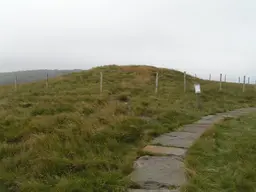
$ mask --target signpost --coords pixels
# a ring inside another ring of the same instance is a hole
[[[201,89],[200,84],[194,84],[195,91],[196,97],[197,107],[199,110],[200,106],[200,98],[199,94],[201,93]]]

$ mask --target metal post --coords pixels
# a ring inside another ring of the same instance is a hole
[[[241,79],[240,81],[240,77],[239,75],[238,82],[240,85]]]
[[[199,93],[196,93],[196,99],[197,105],[197,109],[200,109],[200,98]]]
[[[211,74],[209,74],[209,79],[211,82]]]
[[[226,82],[227,78],[226,77],[226,73],[225,76],[224,82]]]

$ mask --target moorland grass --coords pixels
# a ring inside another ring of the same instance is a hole
[[[252,192],[256,191],[256,155],[255,151],[256,147],[256,113],[255,113],[248,116],[235,119],[228,119],[212,128],[210,131],[206,132],[204,136],[198,140],[194,146],[190,149],[187,157],[186,158],[186,162],[188,169],[189,182],[183,191],[192,192],[235,192]]]
[[[206,81],[187,76],[187,92],[184,94],[183,83],[183,73],[177,71],[146,66],[109,66],[94,68],[90,70],[63,76],[49,80],[49,86],[46,90],[44,81],[19,85],[16,93],[12,86],[4,86],[0,88],[0,186],[2,191],[21,192],[48,191],[73,192],[121,192],[126,190],[130,183],[126,177],[132,170],[132,164],[139,154],[141,148],[152,138],[164,132],[171,131],[177,128],[181,125],[193,122],[202,116],[244,107],[256,106],[255,87],[247,85],[245,93],[242,93],[242,84],[224,83],[222,92],[218,91],[219,83],[212,81]],[[194,82],[200,83],[202,88],[200,99],[202,107],[199,111],[196,107],[196,98],[193,87]],[[155,73],[159,71],[159,92],[155,94]],[[104,77],[102,94],[99,93],[100,72],[103,72]]]

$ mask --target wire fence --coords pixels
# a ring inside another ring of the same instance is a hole
[[[223,89],[223,83],[233,83],[242,84],[242,88],[241,91],[244,92],[246,91],[246,86],[249,85],[254,85],[256,91],[256,80],[253,82],[251,82],[251,77],[247,77],[244,75],[242,79],[244,80],[242,82],[240,75],[237,79],[239,80],[236,82],[227,82],[227,76],[226,74],[223,76],[222,72],[219,76],[219,81],[213,80],[212,78],[212,74],[209,74],[209,79],[204,79],[210,81],[219,82],[219,91],[222,91]],[[104,80],[103,75],[104,77],[103,72],[100,72],[99,75],[99,91],[101,95],[103,91],[103,84]],[[156,72],[155,75],[155,93],[158,93],[159,88],[159,72]],[[187,85],[187,81],[188,73],[186,72],[184,72],[184,76],[183,83],[184,81],[183,89],[184,87],[184,92],[187,92],[188,87]],[[14,90],[16,91],[18,90],[19,80],[18,76],[16,75],[14,79]],[[49,87],[49,77],[48,72],[45,76],[45,88],[48,89]],[[195,73],[194,78],[197,79],[197,75]]]

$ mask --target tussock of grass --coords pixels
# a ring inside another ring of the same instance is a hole
[[[215,113],[242,107],[255,106],[256,102],[254,87],[248,87],[243,94],[241,85],[235,84],[226,84],[223,92],[218,92],[218,83],[195,79],[201,84],[203,92],[201,96],[202,110],[196,110],[196,99],[193,88],[194,78],[188,76],[188,91],[184,95],[183,88],[183,73],[176,71],[144,66],[106,66],[64,76],[49,80],[49,88],[45,90],[45,82],[19,85],[16,93],[11,86],[0,87],[0,187],[13,191],[69,191],[120,192],[125,190],[129,184],[125,176],[131,172],[133,162],[139,154],[139,149],[152,138],[164,132],[171,131],[183,124],[190,123],[198,119],[203,115]],[[155,75],[157,71],[159,75],[159,91],[157,95],[154,93]],[[103,94],[99,93],[100,72],[104,73]]]
[[[256,156],[255,152],[256,146],[255,140],[256,136],[256,114],[236,119],[227,118],[222,123],[217,125],[209,131],[200,139],[197,142],[189,151],[186,161],[189,171],[187,171],[189,179],[189,183],[184,191],[191,192],[207,191],[212,192],[236,191],[243,192],[254,192],[256,189]]]

